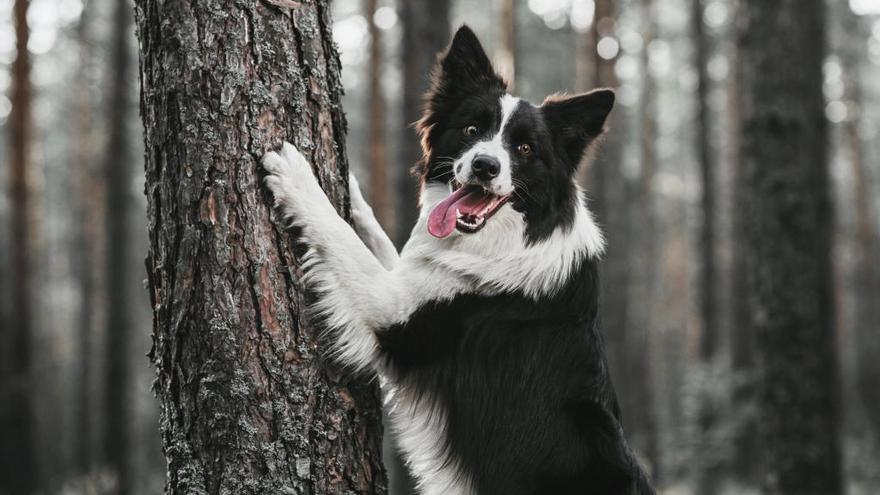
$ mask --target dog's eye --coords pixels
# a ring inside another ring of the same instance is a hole
[[[477,134],[478,130],[476,126],[474,125],[470,125],[466,127],[465,127],[463,131],[465,135],[470,136],[474,136]]]
[[[518,151],[523,155],[530,155],[532,151],[532,147],[528,144],[527,143],[523,143],[518,146]]]

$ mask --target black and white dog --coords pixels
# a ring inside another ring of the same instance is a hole
[[[572,97],[550,97],[539,107],[508,94],[473,32],[463,26],[439,61],[419,127],[424,151],[420,219],[399,256],[352,181],[352,207],[357,233],[335,211],[316,180],[308,162],[290,143],[264,157],[265,180],[285,218],[302,230],[302,240],[310,247],[304,262],[309,284],[319,293],[315,308],[331,329],[335,355],[344,365],[378,374],[400,449],[423,494],[654,494],[625,441],[597,322],[597,264],[605,243],[574,178],[579,161],[601,132],[615,99],[612,91],[600,90]]]

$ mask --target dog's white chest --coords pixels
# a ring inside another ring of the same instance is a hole
[[[416,403],[404,394],[399,394],[395,386],[388,384],[383,386],[385,393],[385,403],[397,443],[410,470],[417,481],[419,493],[423,495],[469,495],[475,493],[466,477],[460,473],[455,459],[449,460],[444,450],[445,440],[444,426],[445,420],[445,413],[437,407],[432,407],[427,399]]]

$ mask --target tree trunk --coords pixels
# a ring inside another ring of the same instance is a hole
[[[147,191],[150,244],[147,266],[154,321],[152,360],[158,370],[154,389],[161,402],[161,428],[168,465],[167,494],[232,493],[385,493],[385,480],[380,461],[381,422],[377,386],[363,378],[350,379],[323,358],[316,325],[304,315],[308,299],[301,280],[302,271],[292,237],[271,222],[270,196],[261,186],[257,159],[287,139],[311,157],[331,201],[348,218],[348,168],[344,153],[345,120],[340,108],[340,65],[331,37],[328,1],[304,3],[278,0],[244,3],[239,2],[138,0],[136,10],[141,44],[142,112],[145,130]]]
[[[10,166],[11,248],[12,254],[11,287],[12,297],[10,325],[3,330],[3,346],[10,348],[9,363],[4,363],[0,384],[0,434],[4,438],[0,445],[0,492],[28,495],[38,488],[37,478],[34,421],[31,399],[31,351],[33,326],[31,292],[31,241],[33,234],[30,190],[30,146],[32,119],[31,106],[30,59],[27,47],[29,35],[27,20],[28,0],[14,0],[13,11],[17,55],[11,66],[11,96],[12,106],[8,121],[9,131]]]
[[[765,494],[842,494],[841,462],[838,413],[839,399],[831,273],[831,210],[827,158],[827,126],[824,114],[822,63],[825,52],[824,0],[787,0],[776,2],[745,0],[738,35],[742,61],[741,108],[741,146],[746,214],[746,251],[749,261],[747,287],[753,309],[751,320],[756,332],[759,373],[759,428],[762,444]]]
[[[880,250],[880,233],[877,216],[872,206],[871,186],[876,183],[872,171],[865,156],[863,138],[860,131],[866,102],[861,81],[862,74],[860,64],[867,55],[864,41],[865,31],[860,24],[860,18],[845,5],[836,7],[840,34],[839,53],[844,74],[845,93],[844,98],[850,112],[843,124],[843,144],[853,180],[852,194],[847,196],[852,198],[855,221],[855,258],[852,272],[854,303],[853,321],[849,326],[853,331],[856,353],[855,381],[860,399],[876,438],[880,439],[880,375],[880,340],[877,335],[880,328],[880,270],[876,255]]]
[[[399,0],[398,6],[403,30],[402,48],[403,52],[403,93],[402,112],[405,126],[409,129],[422,115],[423,98],[431,83],[431,71],[436,61],[437,55],[449,42],[449,10],[450,0],[432,0],[428,2],[419,3],[408,0]],[[422,147],[412,130],[404,133],[404,138],[400,145],[400,163],[395,166],[397,181],[397,195],[399,199],[396,218],[397,228],[395,242],[399,248],[409,239],[409,235],[419,216],[417,201],[419,187],[415,175],[409,171],[422,157]]]
[[[701,324],[700,357],[703,362],[711,362],[717,350],[718,340],[716,313],[716,271],[715,240],[716,184],[717,168],[710,141],[710,128],[708,98],[710,81],[707,68],[708,64],[708,41],[704,32],[702,0],[692,0],[692,33],[695,50],[695,58],[694,62],[698,76],[697,93],[696,146],[701,177],[701,196],[700,203],[702,218],[700,229],[698,252],[700,260],[699,308]]]
[[[384,71],[384,63],[382,30],[377,26],[373,19],[378,6],[378,0],[366,0],[366,15],[368,20],[370,41],[369,60],[367,65],[369,94],[368,98],[369,132],[368,141],[368,163],[370,186],[370,202],[378,221],[386,232],[393,232],[394,211],[391,205],[392,200],[388,190],[388,178],[387,174],[388,164],[386,140],[386,99],[383,91],[382,78]]]
[[[131,406],[133,402],[130,343],[132,339],[132,276],[129,266],[130,252],[129,213],[132,203],[130,191],[133,177],[127,126],[129,113],[130,70],[132,63],[128,36],[132,21],[128,0],[114,0],[112,19],[112,29],[110,39],[110,63],[107,125],[108,137],[104,167],[106,190],[106,271],[107,275],[106,364],[106,429],[104,437],[104,449],[105,459],[116,479],[116,493],[127,495],[133,490],[131,425],[133,416]]]
[[[628,374],[634,378],[628,384],[632,398],[638,396],[639,406],[626,411],[629,425],[633,426],[631,441],[649,463],[652,478],[657,483],[660,465],[660,458],[652,363],[654,329],[655,322],[657,238],[657,207],[655,203],[654,182],[657,169],[657,154],[656,85],[653,75],[649,72],[647,50],[641,51],[642,78],[638,116],[639,134],[638,148],[639,158],[639,172],[629,201],[630,209],[629,225],[639,225],[638,230],[633,232],[632,267],[635,283],[630,284],[630,298],[640,303],[633,305],[629,315],[626,341]],[[654,0],[640,0],[641,34],[646,46],[656,38],[656,26],[653,14]]]
[[[436,60],[436,56],[449,42],[450,22],[449,18],[450,0],[432,0],[428,2],[414,2],[410,0],[399,0],[398,7],[402,23],[403,92],[402,111],[405,126],[409,129],[421,116],[424,92],[429,88],[431,72]],[[400,145],[399,169],[397,187],[398,204],[396,210],[396,243],[399,248],[409,237],[411,231],[416,222],[419,212],[417,205],[418,181],[409,169],[422,159],[421,146],[413,130],[403,133],[403,139]]]
[[[711,373],[718,347],[719,334],[717,326],[716,297],[716,258],[715,254],[716,220],[717,166],[711,143],[710,111],[708,100],[710,85],[708,70],[709,41],[705,32],[703,16],[703,0],[691,0],[691,34],[694,46],[694,64],[697,73],[696,110],[695,128],[697,157],[700,171],[701,186],[700,207],[701,218],[697,251],[699,259],[698,303],[700,319],[699,360],[705,373]],[[698,450],[705,452],[712,448],[712,436],[717,417],[710,390],[701,390],[698,406]],[[719,476],[717,460],[715,456],[700,454],[697,460],[697,492],[705,494],[717,493],[717,483]]]
[[[497,71],[508,84],[508,92],[514,93],[516,84],[516,2],[513,0],[498,0],[498,15],[499,19],[498,38],[498,44],[494,56],[494,65]]]
[[[745,245],[746,227],[750,220],[741,206],[746,199],[743,166],[740,157],[739,121],[740,117],[740,91],[742,67],[740,51],[735,43],[732,48],[735,74],[729,90],[729,99],[727,119],[730,136],[728,161],[732,164],[732,180],[733,184],[732,201],[733,209],[730,236],[731,251],[730,272],[730,294],[729,319],[727,332],[730,340],[730,356],[733,378],[732,403],[738,422],[733,441],[732,473],[734,477],[743,480],[756,480],[759,452],[757,433],[757,420],[755,411],[756,397],[755,329],[750,323],[751,314],[747,282],[748,262]]]
[[[96,467],[98,417],[102,416],[98,410],[98,399],[96,387],[97,369],[97,330],[103,320],[104,298],[100,291],[102,284],[100,278],[104,271],[101,243],[104,238],[101,223],[104,211],[103,205],[104,199],[103,181],[97,179],[94,163],[96,156],[93,150],[95,146],[93,110],[89,90],[89,70],[94,54],[94,41],[90,38],[95,1],[84,2],[82,13],[76,31],[80,59],[77,71],[76,91],[74,105],[76,142],[74,154],[74,185],[77,193],[76,216],[79,229],[76,235],[72,263],[81,298],[78,311],[76,327],[79,374],[77,381],[74,451],[77,472],[82,475],[91,473]]]
[[[623,134],[627,130],[625,109],[618,105],[610,117],[610,130],[601,146],[601,151],[585,173],[587,194],[591,201],[591,207],[606,235],[608,248],[601,267],[600,288],[602,329],[606,340],[612,379],[618,392],[625,428],[633,446],[642,454],[648,449],[646,427],[636,410],[644,406],[638,391],[642,382],[646,379],[639,369],[640,364],[633,362],[633,350],[629,347],[640,340],[637,321],[631,317],[630,296],[632,268],[637,253],[631,243],[631,218],[635,214],[632,201],[634,184],[624,176],[622,166],[622,143],[627,142]],[[614,1],[609,0],[597,0],[594,21],[590,33],[591,49],[594,53],[594,61],[592,86],[617,88],[618,83],[614,69],[617,57],[604,58],[597,48],[604,37],[616,37]]]

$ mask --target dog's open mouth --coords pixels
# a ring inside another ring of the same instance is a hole
[[[473,233],[479,231],[490,217],[508,200],[509,196],[497,196],[477,185],[469,185],[459,186],[458,182],[453,182],[453,193],[435,206],[430,213],[428,220],[428,229],[431,235],[440,238],[448,237],[456,228],[460,231],[466,233]]]

